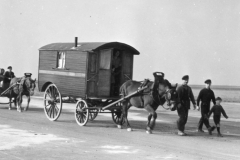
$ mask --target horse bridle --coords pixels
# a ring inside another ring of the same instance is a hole
[[[171,98],[171,94],[169,94],[171,90],[172,89],[169,89],[161,96],[164,97],[167,103],[168,108],[164,107],[164,105],[160,105],[165,109],[168,110],[172,109],[169,107],[171,106],[170,102]],[[158,94],[159,101],[161,101],[160,95]]]

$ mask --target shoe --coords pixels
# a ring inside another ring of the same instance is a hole
[[[224,136],[220,133],[218,133],[218,137],[222,137]]]
[[[204,132],[202,129],[198,129],[197,132],[201,133],[205,133]]]
[[[181,136],[186,136],[186,134],[184,132],[180,131],[178,131],[178,135]]]
[[[212,127],[209,127],[208,130],[209,135],[212,135]]]

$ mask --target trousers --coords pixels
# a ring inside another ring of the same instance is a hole
[[[188,111],[189,111],[188,107],[180,103],[179,105],[178,103],[177,110],[178,114],[179,118],[178,117],[177,124],[178,130],[182,131],[182,133],[185,129],[185,126],[187,122],[188,118]]]
[[[207,128],[211,127],[209,123],[208,115],[209,111],[209,106],[203,106],[202,104],[201,109],[201,117],[198,124],[198,129],[201,130],[202,130],[203,124],[207,127],[205,128]]]
[[[216,125],[219,125],[220,123],[221,116],[219,115],[215,115],[214,114],[213,119]]]

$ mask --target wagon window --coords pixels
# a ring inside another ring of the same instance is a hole
[[[65,52],[58,52],[57,59],[57,68],[65,68]]]
[[[100,60],[100,69],[110,69],[111,57],[111,50],[103,50],[101,51]]]

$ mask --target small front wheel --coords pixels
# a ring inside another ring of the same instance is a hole
[[[91,109],[89,112],[89,120],[92,121],[97,117],[99,110],[97,109]]]
[[[89,112],[88,108],[87,110],[88,106],[85,100],[79,100],[76,105],[75,115],[75,119],[78,125],[83,126],[85,126],[87,124],[89,117]]]

